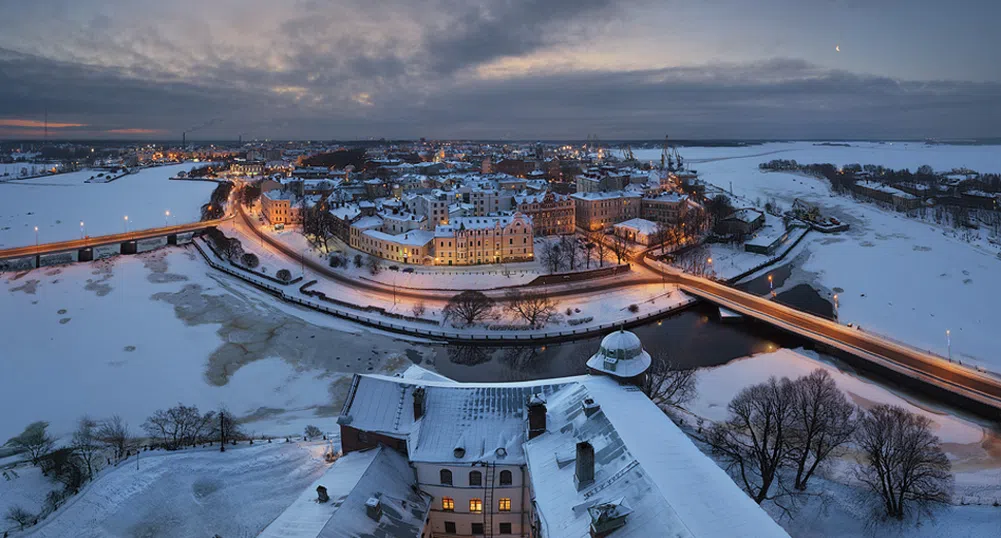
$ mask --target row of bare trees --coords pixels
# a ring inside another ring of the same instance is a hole
[[[537,256],[543,265],[550,273],[569,272],[585,269],[590,269],[593,261],[597,262],[597,267],[603,267],[605,262],[613,259],[619,264],[628,259],[629,251],[629,244],[624,238],[613,235],[607,235],[600,231],[590,232],[582,237],[575,235],[568,235],[560,236],[557,240],[544,242],[540,247]]]
[[[710,426],[706,438],[714,455],[722,461],[728,471],[757,503],[770,500],[787,512],[795,502],[793,494],[807,490],[809,480],[835,456],[853,446],[860,454],[854,475],[881,504],[876,516],[903,519],[909,504],[926,511],[933,503],[947,503],[951,497],[952,479],[949,462],[942,450],[938,438],[931,434],[931,420],[896,406],[878,405],[866,411],[851,403],[825,370],[818,369],[795,380],[771,378],[766,382],[746,387],[730,401],[728,420]]]
[[[227,443],[247,438],[232,414],[224,407],[218,410],[201,413],[197,407],[179,404],[171,408],[156,410],[141,426],[145,433],[161,447],[167,450],[177,450],[185,447],[218,441],[220,445],[220,451],[224,451]]]
[[[498,308],[502,308],[517,318],[521,319],[534,329],[559,320],[558,303],[546,291],[521,291],[513,288],[507,292],[500,304],[480,291],[468,290],[452,297],[442,311],[444,321],[467,326],[486,321],[494,317]]]

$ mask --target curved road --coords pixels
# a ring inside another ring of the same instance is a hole
[[[735,289],[715,281],[651,265],[644,256],[639,258],[640,265],[668,276],[668,281],[677,284],[686,292],[816,341],[833,346],[885,367],[985,404],[1001,411],[1001,379],[963,366],[923,351],[905,346],[865,332]]]
[[[686,292],[808,338],[843,350],[871,362],[1001,411],[1001,379],[954,363],[937,356],[848,327],[730,287],[712,280],[694,276],[649,262],[645,251],[634,257],[638,265],[661,278],[631,278],[611,277],[590,281],[549,286],[550,295],[561,297],[619,289],[638,285],[667,283],[677,285]],[[303,261],[313,271],[352,287],[374,292],[382,297],[394,294],[392,286],[352,279],[310,259]],[[281,242],[259,231],[241,206],[239,211],[245,224],[260,238],[293,260],[300,258],[300,254]],[[455,292],[418,292],[396,288],[395,296],[429,300],[446,300]],[[503,290],[484,290],[495,298],[503,294]]]

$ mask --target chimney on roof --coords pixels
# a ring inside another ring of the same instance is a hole
[[[425,399],[426,393],[424,387],[416,387],[413,392],[413,405],[414,421],[419,420],[424,414]]]
[[[545,398],[540,394],[535,394],[530,397],[528,404],[528,438],[532,439],[546,432],[546,415],[547,411]]]
[[[317,502],[320,503],[325,503],[329,501],[329,498],[326,487],[319,485],[316,489],[318,497]]]
[[[380,499],[376,497],[371,497],[365,502],[367,516],[377,522],[380,520],[382,513],[382,508]]]
[[[576,456],[575,461],[576,465],[575,472],[575,484],[579,490],[593,483],[594,479],[594,450],[592,445],[586,441],[577,442],[576,449]]]
[[[600,406],[591,398],[585,398],[582,403],[582,408],[586,416],[586,417],[590,417],[600,410]]]

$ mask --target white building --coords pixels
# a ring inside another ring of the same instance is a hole
[[[652,222],[648,220],[635,218],[613,225],[613,230],[616,235],[625,238],[626,240],[645,245],[649,245],[656,242],[656,237],[660,227],[658,223]]]
[[[637,336],[622,330],[604,338],[600,351],[587,363],[592,370],[609,374],[512,383],[458,383],[417,368],[400,377],[355,374],[338,421],[344,455],[316,485],[326,485],[327,477],[344,476],[336,489],[337,498],[356,499],[334,510],[309,504],[315,493],[309,490],[270,526],[264,535],[270,538],[313,538],[317,536],[412,536],[423,517],[422,537],[519,536],[526,538],[636,537],[767,538],[788,535],[632,383],[651,363]],[[384,526],[372,531],[373,523],[381,525],[391,508],[401,508],[405,499],[410,512],[396,527]],[[381,459],[389,476],[370,486],[363,471]],[[363,520],[357,500],[385,506],[379,519]],[[343,511],[347,527],[341,530],[332,523]],[[358,531],[358,520],[369,527]],[[379,500],[373,490],[384,491]]]

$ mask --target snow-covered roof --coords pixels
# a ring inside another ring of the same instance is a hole
[[[348,204],[343,206],[330,208],[328,213],[342,220],[349,220],[355,218],[360,214],[360,210],[358,206],[353,204]]]
[[[664,192],[657,195],[653,196],[647,198],[647,200],[663,202],[674,203],[679,203],[684,201],[688,199],[688,196],[674,192]]]
[[[368,216],[360,219],[354,222],[350,227],[361,229],[369,229],[381,227],[383,223],[382,219],[376,216]]]
[[[636,192],[626,191],[612,191],[610,192],[596,192],[574,193],[570,195],[572,197],[576,199],[587,200],[607,200],[621,198],[640,198],[641,194]]]
[[[388,448],[380,447],[365,451],[353,452],[341,457],[307,490],[260,534],[260,538],[320,538],[369,536],[420,537],[432,499],[425,494],[418,493],[416,476],[406,457]],[[375,498],[381,506],[381,514],[377,521],[368,515],[366,503]],[[317,502],[317,486],[325,487],[330,500],[325,503]]]
[[[857,185],[867,189],[885,193],[904,199],[916,199],[917,197],[911,194],[891,186],[876,182],[870,181],[859,181]]]
[[[285,191],[278,189],[273,189],[263,192],[262,195],[272,200],[283,200],[294,201],[297,197],[290,191]]]
[[[392,242],[400,245],[415,246],[423,246],[428,244],[433,239],[434,235],[431,231],[413,230],[402,234],[394,235],[375,230],[366,230],[364,234],[375,239]]]
[[[544,536],[588,536],[590,520],[588,509],[604,503],[613,503],[628,512],[625,525],[613,532],[615,537],[673,536],[678,537],[787,537],[785,531],[756,504],[655,405],[640,390],[624,387],[607,376],[587,376],[551,396],[547,404],[547,432],[525,444],[530,476]],[[588,441],[594,449],[595,468],[593,483],[578,489],[574,479],[577,442]],[[589,398],[600,408],[589,417],[584,413],[582,404]]]
[[[764,216],[763,212],[750,208],[744,208],[733,211],[730,215],[727,216],[725,220],[737,220],[748,223],[752,223]]]
[[[456,217],[452,219],[448,225],[440,225],[436,227],[435,235],[439,237],[452,237],[456,231],[476,229],[491,229],[497,226],[506,227],[518,218],[522,219],[530,228],[531,224],[531,218],[523,214],[517,213],[513,215],[497,216],[461,217]]]
[[[651,365],[651,357],[643,348],[641,341],[635,334],[629,331],[620,330],[611,333],[604,338],[597,353],[588,359],[587,366],[592,369],[620,378],[632,378],[645,372]]]
[[[550,380],[526,383],[484,384],[433,383],[406,379],[356,375],[347,401],[338,422],[354,428],[406,440],[411,461],[442,463],[465,463],[483,461],[522,465],[525,461],[522,445],[527,438],[526,406],[530,397],[537,393],[548,396],[565,385]],[[425,405],[423,417],[415,422],[413,412],[413,390],[419,385],[425,386]]]
[[[656,233],[659,224],[645,219],[638,218],[634,218],[623,222],[615,224],[612,228],[625,228],[644,235],[652,235]]]

